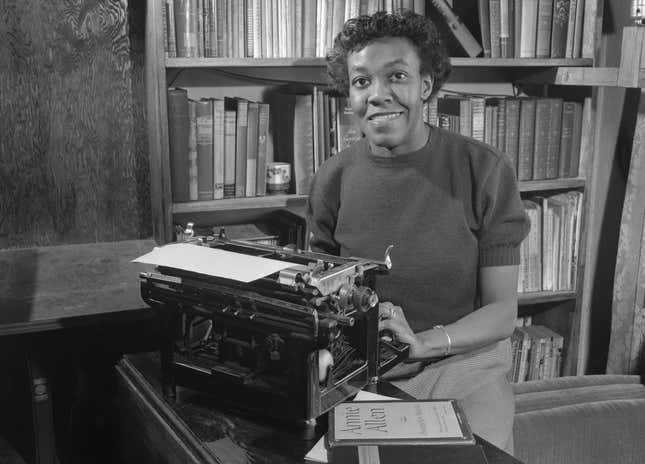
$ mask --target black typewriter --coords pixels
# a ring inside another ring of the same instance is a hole
[[[387,272],[391,266],[387,250],[383,262],[357,258],[348,258],[229,239],[221,234],[217,236],[190,237],[186,243],[167,245],[156,250],[179,245],[205,259],[225,260],[229,263],[243,258],[259,265],[271,260],[270,264],[280,267],[278,271],[248,282],[239,281],[226,276],[210,275],[157,263],[156,272],[147,272],[140,275],[142,297],[157,313],[162,322],[164,341],[160,351],[165,391],[171,396],[178,385],[208,393],[227,405],[286,421],[311,421],[356,393],[392,367],[407,358],[408,346],[381,339],[378,332],[378,297],[371,283],[374,274]]]

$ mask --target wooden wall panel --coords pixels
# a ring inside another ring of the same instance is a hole
[[[0,5],[0,247],[33,246],[126,240],[151,236],[148,153],[145,135],[143,66],[145,9],[143,2],[122,0],[5,0]]]

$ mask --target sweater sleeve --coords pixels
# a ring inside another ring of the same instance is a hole
[[[480,202],[480,216],[482,220],[479,241],[479,267],[510,265],[519,265],[520,257],[519,247],[529,231],[530,223],[520,197],[514,172],[510,163],[500,156],[482,185],[482,190],[479,196]]]
[[[336,255],[340,255],[340,246],[334,238],[334,232],[336,227],[339,201],[339,176],[332,170],[323,167],[316,174],[313,179],[307,204],[307,221],[310,237],[310,246],[313,251]]]

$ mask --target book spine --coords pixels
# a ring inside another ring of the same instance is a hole
[[[520,45],[520,53],[519,57],[524,58],[532,58],[536,57],[537,20],[538,18],[538,0],[523,0],[521,4]]]
[[[513,4],[513,21],[514,39],[513,43],[514,51],[513,57],[517,58],[521,58],[522,31],[523,7],[522,0],[512,0]]]
[[[198,156],[197,149],[197,116],[196,112],[197,106],[194,100],[189,99],[188,103],[189,113],[189,125],[188,148],[188,175],[189,197],[190,202],[198,200],[198,164],[197,160]]]
[[[266,194],[266,174],[267,156],[268,144],[269,122],[270,108],[268,103],[259,103],[258,120],[258,156],[256,182],[256,195],[263,196]]]
[[[226,0],[216,0],[216,5],[217,13],[215,17],[217,25],[217,56],[221,57],[228,56],[227,33],[227,19]]]
[[[213,184],[213,199],[224,199],[224,163],[225,151],[224,142],[225,138],[224,123],[224,101],[221,99],[214,99],[213,102]]]
[[[489,0],[478,0],[478,12],[481,35],[482,46],[483,50],[483,56],[488,58],[491,57],[491,35],[489,5]]]
[[[204,0],[197,0],[197,56],[200,57],[206,56],[204,54],[205,27],[204,29]]]
[[[511,161],[517,175],[518,162],[519,139],[520,113],[520,100],[515,98],[505,99],[506,112],[505,110],[505,124],[504,151]]]
[[[571,172],[573,176],[586,177],[587,169],[587,165],[591,153],[593,153],[594,145],[594,120],[593,122],[594,111],[592,107],[592,102],[590,97],[585,97],[582,107],[581,121],[580,126],[580,137],[575,138],[573,143],[579,143],[579,147],[574,148],[572,156],[572,161]]]
[[[208,99],[203,99],[196,102],[196,130],[198,189],[198,200],[211,200],[214,198],[213,177],[213,116],[212,101]]]
[[[293,57],[303,57],[303,20],[304,6],[302,2],[295,0],[293,8]]]
[[[308,194],[311,181],[314,171],[314,141],[313,112],[318,109],[313,107],[312,95],[297,95],[295,101],[294,113],[293,142],[293,168],[295,191],[296,194]],[[319,127],[318,133],[323,133],[322,127]],[[322,121],[318,121],[319,125],[322,126]]]
[[[235,174],[236,160],[236,110],[225,110],[224,120],[225,140],[224,146],[225,148],[224,173],[224,198],[235,198],[235,190],[236,172]]]
[[[198,11],[197,0],[176,0],[174,3],[174,14],[176,38],[177,57],[198,57]]]
[[[248,125],[248,101],[242,99],[238,99],[237,107],[236,126],[235,176],[235,197],[245,197],[246,179],[246,158],[247,160],[246,148]]]
[[[174,7],[173,0],[164,0],[164,11],[166,39],[167,49],[166,48],[167,57],[172,58],[177,57],[176,34],[176,30],[174,14]]]
[[[169,146],[169,150],[171,170],[171,184],[172,200],[175,202],[182,202],[189,201],[188,174],[188,157],[189,113],[187,91],[184,89],[178,89],[172,88],[168,90],[167,103],[168,110]]]
[[[482,53],[482,47],[475,39],[459,17],[454,12],[445,0],[430,0],[432,4],[445,19],[452,33],[469,57],[475,57]]]
[[[471,112],[471,128],[472,138],[483,142],[485,137],[485,98],[481,97],[471,97],[469,100]]]
[[[561,135],[562,121],[562,113],[563,101],[558,98],[552,98],[548,100],[550,104],[549,133],[547,141],[546,171],[545,174],[547,179],[554,179],[558,177]]]
[[[316,2],[303,2],[303,23],[304,21],[303,30],[303,45],[302,57],[312,57],[316,56]]]
[[[582,53],[583,31],[583,24],[585,15],[586,1],[584,0],[578,0],[576,11],[574,30],[572,58],[580,58]]]
[[[558,167],[558,178],[565,178],[570,176],[570,161],[573,137],[573,130],[575,106],[575,102],[564,101],[563,105],[561,121],[561,130],[560,151]]]
[[[512,58],[512,46],[510,29],[511,19],[509,15],[510,11],[509,8],[509,4],[513,0],[500,0],[500,56],[503,58]]]
[[[259,104],[256,102],[249,102],[248,109],[247,150],[246,179],[246,189],[245,193],[247,197],[251,197],[256,196],[257,163],[258,161],[258,135],[259,113]]]
[[[262,9],[263,13],[262,18],[262,31],[263,35],[262,39],[263,51],[263,57],[269,58],[273,57],[272,51],[273,35],[273,23],[272,18],[273,14],[272,5],[272,0],[262,0]]]
[[[553,14],[553,0],[538,0],[538,13],[536,37],[536,45],[535,56],[538,58],[546,58],[550,57]]]
[[[569,177],[577,177],[580,175],[579,168],[580,164],[579,160],[582,147],[582,135],[584,104],[575,101],[574,111],[572,141],[571,152],[569,156],[569,167],[568,169]]]
[[[489,15],[490,29],[491,51],[491,58],[501,58],[501,45],[500,41],[501,35],[501,9],[500,0],[489,0]]]
[[[533,176],[533,164],[536,114],[536,101],[531,98],[524,98],[520,100],[520,113],[518,135],[518,180],[531,180]]]
[[[553,0],[553,19],[551,35],[551,52],[550,54],[552,58],[563,58],[566,56],[567,34],[567,29],[569,21],[570,0]]]
[[[205,57],[214,57],[213,48],[216,43],[217,42],[212,40],[212,35],[215,30],[213,27],[212,20],[213,6],[216,0],[203,0],[203,47],[203,52]]]
[[[537,180],[541,180],[546,178],[547,141],[549,134],[550,102],[547,98],[540,98],[536,100],[535,113],[535,128],[533,154],[533,160],[532,179]]]
[[[496,148],[504,153],[505,150],[506,128],[506,107],[507,99],[500,99],[498,104],[497,121],[497,125]]]
[[[573,56],[573,51],[575,32],[575,27],[576,17],[579,0],[570,0],[569,5],[568,20],[566,38],[565,53],[565,57],[572,58]]]

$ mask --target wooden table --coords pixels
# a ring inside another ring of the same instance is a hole
[[[153,249],[154,240],[133,240],[117,242],[67,245],[21,249],[0,249],[0,363],[10,375],[0,377],[1,434],[11,441],[29,463],[57,463],[52,400],[75,394],[67,391],[75,388],[74,379],[62,383],[64,388],[52,392],[52,378],[60,371],[74,373],[72,365],[80,359],[95,372],[100,368],[112,373],[113,359],[106,365],[105,353],[122,349],[126,352],[136,349],[135,345],[146,336],[142,332],[155,325],[151,311],[141,298],[138,273],[147,268],[129,261]],[[59,408],[55,414],[64,415],[70,413]]]
[[[319,418],[315,427],[308,436],[300,429],[224,408],[223,402],[191,390],[178,386],[176,400],[170,404],[161,394],[159,359],[155,353],[126,356],[117,366],[119,390],[118,399],[121,420],[122,438],[121,446],[124,451],[124,460],[129,463],[153,462],[158,463],[208,463],[245,464],[302,463],[306,454],[327,430],[326,415]],[[478,437],[489,464],[517,464],[517,460]],[[381,394],[401,397],[406,394],[392,385],[384,383],[373,387]]]

